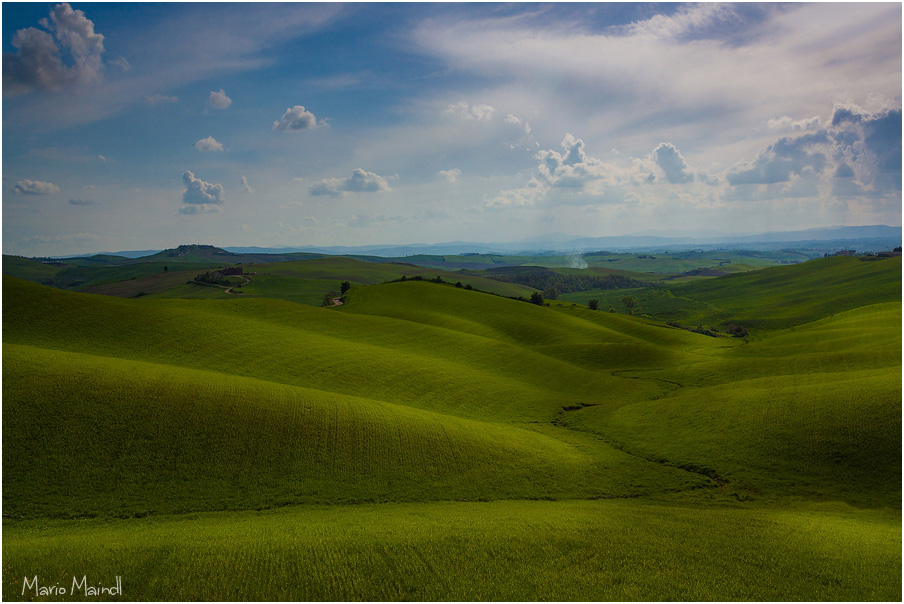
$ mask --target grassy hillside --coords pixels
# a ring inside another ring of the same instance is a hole
[[[848,256],[817,259],[795,266],[771,268],[670,288],[677,301],[688,300],[704,304],[704,308],[680,311],[673,316],[678,320],[690,323],[723,324],[736,321],[750,328],[782,329],[805,323],[868,304],[887,301],[901,301],[901,257],[867,263]]]
[[[17,256],[3,255],[2,260],[2,270],[4,275],[10,275],[19,278],[39,283],[51,283],[56,274],[60,271],[62,267],[47,264],[34,260]]]
[[[880,512],[857,510],[844,506],[823,506],[799,510],[710,507],[704,511],[679,506],[647,503],[633,499],[607,501],[448,503],[303,507],[250,513],[225,513],[123,520],[117,522],[49,521],[4,531],[4,599],[22,600],[23,578],[39,572],[41,580],[70,588],[73,575],[110,585],[121,575],[124,599],[200,601],[216,598],[229,601],[637,601],[641,600],[828,601],[900,601],[901,534],[899,518]]]
[[[333,280],[338,272],[354,283],[343,305],[328,309],[205,287],[223,299],[163,299],[148,295],[130,299],[57,290],[7,276],[3,280],[4,522],[4,597],[23,600],[21,578],[39,573],[45,583],[66,580],[66,573],[124,576],[126,596],[136,599],[459,599],[526,600],[757,599],[898,600],[901,594],[901,261],[864,262],[835,259],[710,279],[664,296],[706,316],[761,317],[748,338],[707,337],[648,318],[566,305],[546,307],[424,280],[381,284],[392,271],[436,271],[330,258],[254,268],[280,288],[279,279]],[[210,576],[208,585],[178,578]]]
[[[236,295],[280,299],[319,307],[328,293],[338,291],[341,283],[348,280],[353,286],[370,285],[399,279],[403,276],[432,279],[438,276],[453,284],[459,281],[474,288],[512,297],[528,296],[535,290],[529,287],[497,281],[479,276],[465,276],[440,270],[401,264],[367,262],[347,257],[316,257],[302,260],[245,264],[244,268],[250,282],[233,291]],[[190,263],[183,258],[181,262],[171,266],[158,262],[146,262],[120,267],[65,269],[56,280],[47,283],[70,289],[121,297],[147,296],[154,298],[229,298],[229,294],[202,285],[188,284],[196,275],[218,265]],[[171,270],[163,271],[165,265]]]

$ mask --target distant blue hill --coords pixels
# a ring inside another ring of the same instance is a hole
[[[886,251],[902,245],[902,228],[883,225],[816,228],[804,230],[771,232],[753,234],[721,233],[714,231],[676,232],[670,233],[662,231],[618,236],[580,238],[558,233],[508,243],[450,242],[433,244],[417,243],[401,245],[328,246],[288,246],[270,247],[248,246],[219,246],[224,250],[239,254],[256,254],[282,255],[302,252],[331,255],[362,255],[386,257],[402,257],[412,255],[453,255],[467,253],[527,254],[583,252],[604,250],[617,252],[628,251],[739,248],[762,250],[789,248],[802,248],[829,252],[844,248],[854,249],[859,252],[871,252]],[[135,259],[157,254],[162,250],[103,252],[102,254]],[[58,258],[86,257],[73,255]]]
[[[506,243],[453,242],[432,244],[345,246],[308,246],[269,248],[249,247],[223,247],[229,251],[240,253],[275,253],[308,252],[337,255],[346,254],[360,254],[388,257],[397,257],[420,254],[435,255],[449,255],[465,253],[501,253],[506,254],[552,252],[577,252],[603,249],[617,251],[660,249],[666,247],[674,249],[726,247],[730,248],[749,247],[756,249],[771,249],[793,246],[834,250],[841,242],[856,243],[861,247],[857,251],[881,251],[902,245],[902,228],[882,225],[868,226],[819,228],[805,230],[751,234],[721,234],[710,232],[703,236],[691,237],[679,233],[674,235],[634,235],[588,238],[574,238],[558,234]]]

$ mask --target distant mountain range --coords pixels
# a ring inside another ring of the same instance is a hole
[[[613,252],[638,251],[734,248],[761,249],[804,248],[822,251],[834,251],[844,248],[873,252],[889,250],[902,244],[902,228],[882,225],[873,226],[833,227],[751,234],[721,233],[717,231],[698,231],[679,233],[656,231],[620,236],[580,238],[558,233],[507,243],[450,242],[434,244],[341,246],[283,246],[279,247],[235,246],[223,246],[221,250],[244,255],[284,255],[302,252],[331,255],[364,255],[386,257],[401,257],[418,254],[435,255],[449,255],[467,253],[494,253],[507,254],[530,253],[575,253],[604,250]],[[115,251],[107,254],[129,258],[144,258],[172,250]]]
[[[820,228],[796,231],[772,232],[753,234],[721,234],[715,231],[673,235],[652,233],[590,238],[577,238],[559,233],[507,243],[452,242],[432,244],[346,246],[330,246],[326,247],[308,246],[271,248],[249,247],[225,247],[224,249],[238,253],[279,253],[304,252],[327,254],[362,254],[387,257],[398,257],[417,254],[440,255],[468,253],[532,253],[543,252],[560,253],[602,250],[615,251],[642,251],[666,248],[676,249],[701,248],[699,249],[754,247],[761,249],[775,249],[789,246],[834,249],[843,241],[846,245],[858,244],[863,251],[880,251],[902,245],[902,227],[870,226]]]

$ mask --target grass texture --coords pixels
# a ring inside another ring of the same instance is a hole
[[[344,305],[329,309],[241,294],[222,299],[128,299],[56,290],[6,276],[3,283],[3,417],[4,599],[26,599],[21,580],[38,574],[45,585],[86,574],[104,582],[121,575],[127,599],[442,600],[796,600],[896,600],[901,598],[901,342],[900,263],[828,259],[676,286],[673,298],[697,301],[711,317],[759,316],[748,338],[712,338],[641,317],[599,312],[568,304],[546,307],[425,281],[360,286],[386,273],[356,273]],[[317,268],[380,269],[343,258],[288,263],[280,277],[318,279]]]

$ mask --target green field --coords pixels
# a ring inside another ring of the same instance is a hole
[[[70,588],[73,576],[108,586],[121,576],[125,600],[901,600],[901,260],[822,259],[689,283],[597,292],[603,313],[567,303],[541,306],[484,292],[523,297],[531,289],[478,276],[338,257],[245,266],[251,282],[232,295],[219,288],[185,284],[192,270],[156,273],[106,286],[105,295],[66,291],[3,276],[3,597],[7,600],[84,599],[37,595],[22,580]],[[740,323],[751,330],[748,338],[711,337],[664,324],[665,319],[691,325]],[[341,307],[319,308],[324,293],[346,279],[353,285]],[[628,293],[637,298],[635,314],[604,312]],[[480,291],[430,282],[437,274]],[[46,269],[26,266],[36,281]]]

